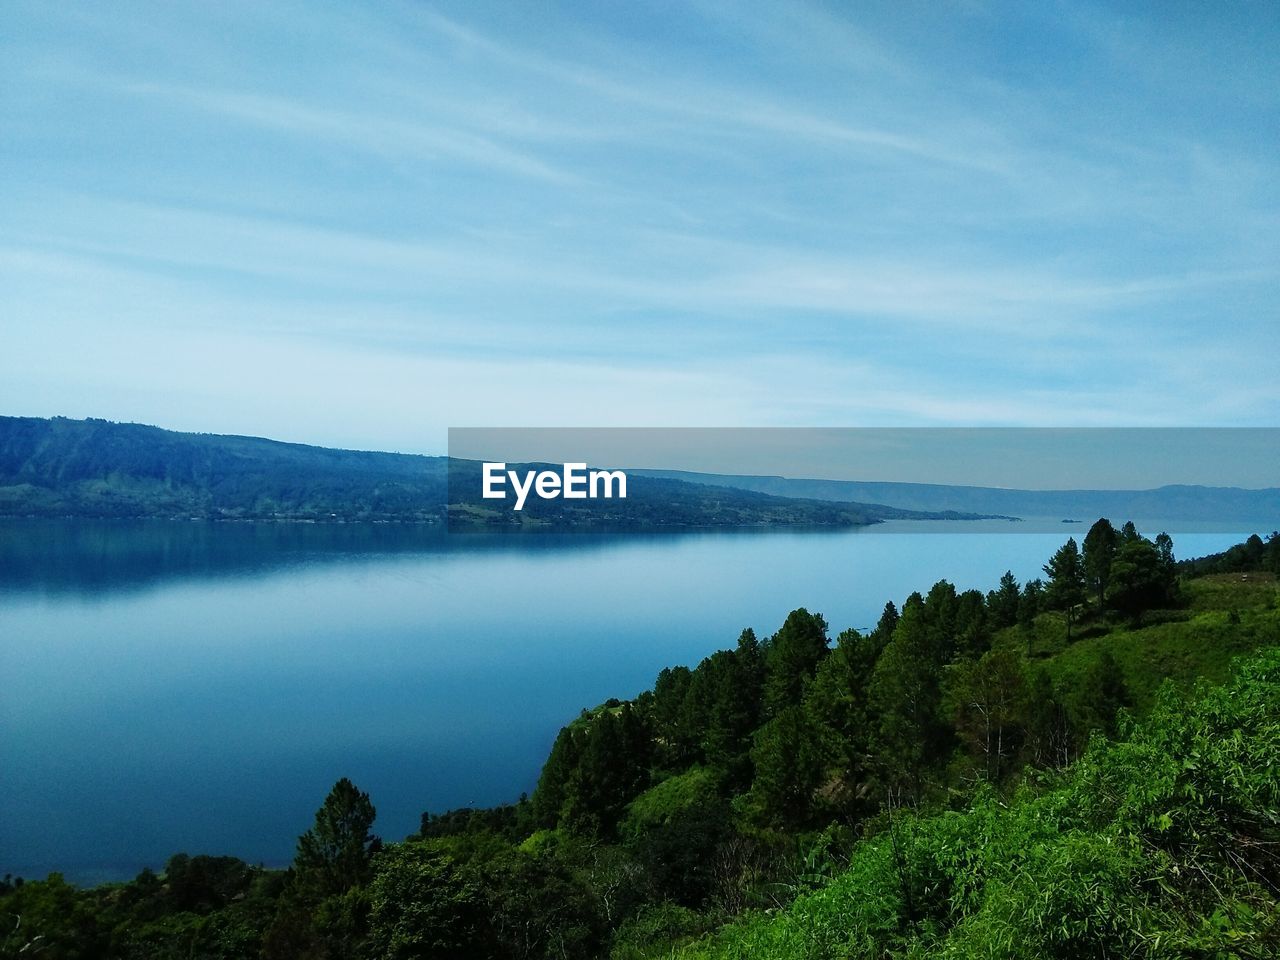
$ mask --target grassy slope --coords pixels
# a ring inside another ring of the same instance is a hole
[[[1273,575],[1262,573],[1214,575],[1184,582],[1183,589],[1189,603],[1188,610],[1168,612],[1171,619],[1134,629],[1120,626],[1100,632],[1085,625],[1082,638],[1065,644],[1065,625],[1058,613],[1040,616],[1032,644],[1033,657],[1049,657],[1044,661],[1054,679],[1081,675],[1103,649],[1109,650],[1123,672],[1137,713],[1148,710],[1159,687],[1167,678],[1184,684],[1202,678],[1218,684],[1228,677],[1233,658],[1279,642],[1275,607],[1278,588]],[[996,642],[1025,646],[1025,638],[1017,631],[1006,631]],[[1148,618],[1158,621],[1163,618],[1156,613]],[[1233,612],[1240,622],[1231,623]]]

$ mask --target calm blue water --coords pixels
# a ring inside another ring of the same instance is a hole
[[[732,643],[745,625],[767,635],[798,605],[822,612],[835,631],[874,624],[884,604],[946,577],[962,588],[991,589],[1006,568],[1026,580],[1069,535],[1083,536],[1080,526],[1010,534],[1006,525],[970,526],[967,532],[896,534],[883,527],[840,533],[705,533],[648,537],[596,535],[444,538],[415,529],[232,524],[11,522],[0,524],[0,768],[4,769],[5,816],[0,819],[0,870],[35,878],[55,869],[80,882],[127,877],[177,851],[229,854],[269,864],[283,864],[334,780],[347,775],[373,796],[381,835],[395,840],[416,829],[421,811],[510,801],[532,788],[554,734],[584,706],[640,692],[666,664],[689,663]],[[1221,550],[1253,531],[1177,535],[1179,557]]]

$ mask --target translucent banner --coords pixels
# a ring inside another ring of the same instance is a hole
[[[1280,525],[1280,429],[1160,428],[1104,429],[946,428],[454,428],[449,431],[449,529],[541,531],[877,526],[901,532],[1023,531],[1061,529],[1106,517],[1118,525],[1129,520],[1170,531],[1271,530]]]

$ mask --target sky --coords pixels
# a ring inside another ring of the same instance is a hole
[[[441,453],[448,426],[1277,426],[1280,404],[1280,5],[1273,3],[700,3],[174,3],[58,4],[0,0],[0,414],[95,417],[349,447]]]

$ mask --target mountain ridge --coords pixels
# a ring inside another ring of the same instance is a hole
[[[863,499],[905,509],[926,510],[950,510],[1025,517],[1052,517],[1089,520],[1102,516],[1122,516],[1137,519],[1248,521],[1263,519],[1273,522],[1280,517],[1280,487],[1252,488],[1182,484],[1168,484],[1146,489],[1064,489],[1046,490],[907,482],[810,479],[759,475],[702,474],[685,471],[635,469],[635,475],[670,478],[785,496],[807,497],[834,501]]]
[[[480,462],[412,454],[338,449],[249,436],[174,432],[150,425],[91,419],[0,417],[0,517],[164,518],[448,523],[451,529],[555,528],[678,529],[802,526],[829,527],[863,526],[889,519],[978,519],[954,512],[923,512],[843,500],[836,502],[772,495],[666,478],[635,477],[625,499],[606,501],[532,500],[517,514],[480,497]]]

